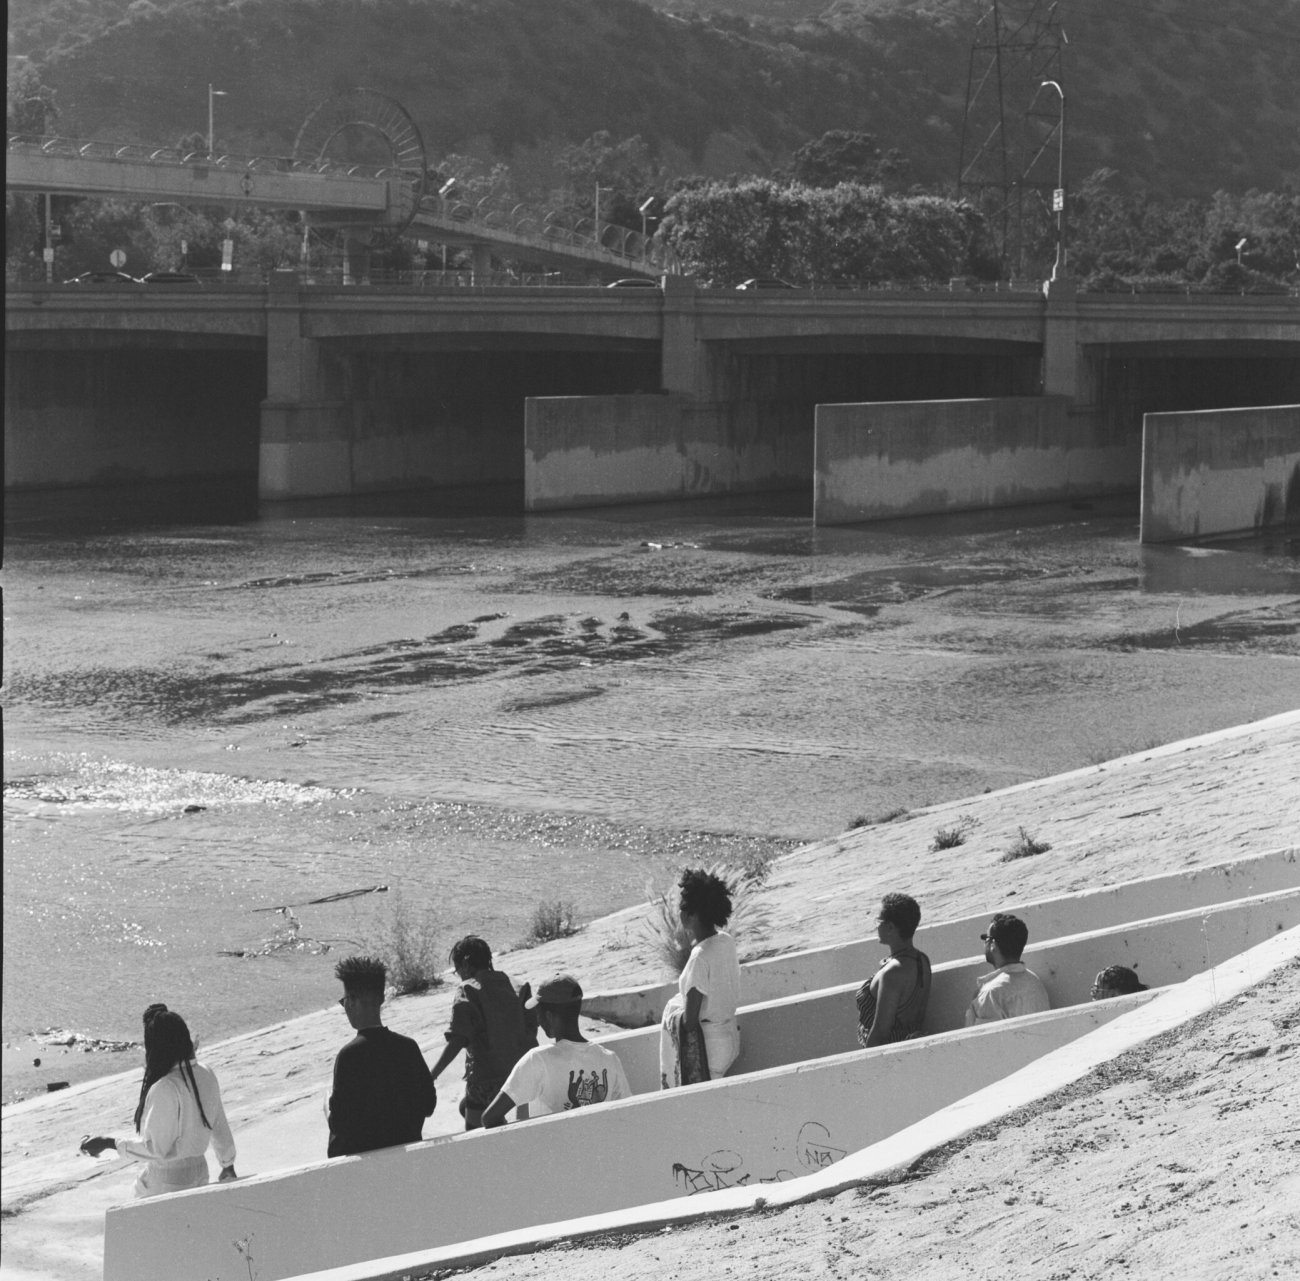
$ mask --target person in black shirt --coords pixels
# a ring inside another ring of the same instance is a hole
[[[453,1007],[444,1050],[431,1069],[434,1081],[462,1050],[466,1051],[465,1094],[460,1109],[468,1131],[480,1127],[483,1109],[495,1098],[515,1064],[529,1049],[537,1047],[536,1016],[521,1003],[532,996],[528,983],[517,994],[507,975],[493,967],[490,945],[480,937],[469,935],[459,940],[451,949],[450,959],[462,984]]]
[[[436,1095],[428,1067],[415,1041],[384,1027],[380,1019],[386,980],[386,966],[377,959],[353,956],[339,962],[334,972],[345,988],[340,1003],[357,1035],[337,1054],[328,1109],[329,1128],[328,1157],[343,1156],[421,1140],[423,1121],[436,1107]]]

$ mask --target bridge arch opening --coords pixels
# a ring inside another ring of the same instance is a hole
[[[261,403],[266,393],[266,359],[261,340],[233,335],[200,335],[161,331],[131,333],[126,344],[121,333],[98,330],[8,334],[5,362],[5,424],[6,488],[14,490],[86,486],[105,487],[180,480],[217,483],[246,498],[256,495]]]

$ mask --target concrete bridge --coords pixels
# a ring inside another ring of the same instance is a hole
[[[708,464],[686,494],[789,488],[812,482],[814,410],[818,404],[997,397],[1056,397],[1114,453],[1110,488],[1135,490],[1142,415],[1147,412],[1296,402],[1300,379],[1300,299],[1284,296],[1126,296],[1014,293],[701,290],[682,277],[665,276],[659,290],[579,288],[424,289],[315,286],[283,271],[266,286],[172,287],[15,286],[6,293],[6,451],[9,488],[220,475],[255,483],[262,497],[277,498],[522,481],[533,462],[597,421],[634,433],[649,414],[660,430],[666,415],[726,463]],[[547,438],[526,433],[527,405]],[[586,443],[597,453],[627,446],[594,439]],[[580,494],[581,501],[618,500],[597,490]]]

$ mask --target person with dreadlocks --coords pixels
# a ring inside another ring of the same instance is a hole
[[[145,1068],[134,1118],[135,1135],[126,1137],[95,1136],[82,1141],[81,1150],[93,1157],[110,1148],[122,1155],[146,1163],[135,1183],[136,1197],[147,1197],[206,1185],[210,1181],[206,1153],[211,1144],[221,1167],[219,1181],[235,1180],[235,1147],[215,1074],[195,1060],[195,1047],[183,1018],[163,1005],[150,1005],[144,1015]]]

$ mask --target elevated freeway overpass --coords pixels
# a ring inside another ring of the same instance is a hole
[[[424,177],[396,165],[378,166],[289,157],[215,155],[124,143],[10,136],[7,143],[6,182],[8,189],[35,193],[199,205],[253,206],[298,211],[313,226],[341,228],[361,239],[374,228],[384,228],[471,250],[477,274],[485,276],[491,256],[509,257],[551,268],[580,268],[607,279],[629,274],[655,274],[668,264],[663,246],[634,230],[566,215],[423,194]]]

